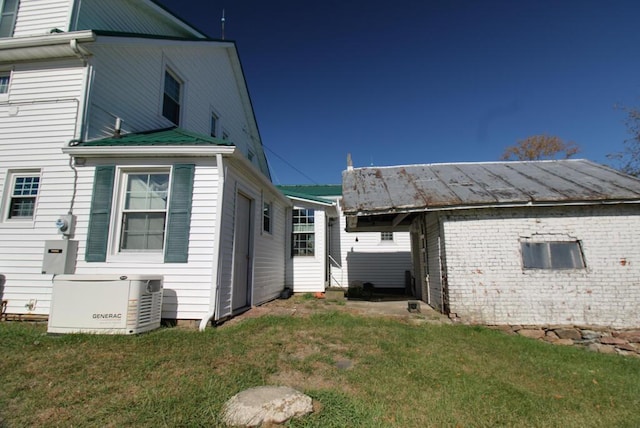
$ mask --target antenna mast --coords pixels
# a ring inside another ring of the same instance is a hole
[[[225,40],[225,10],[223,7],[221,22],[221,39],[224,40]]]

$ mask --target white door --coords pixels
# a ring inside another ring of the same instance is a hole
[[[252,224],[251,217],[251,200],[243,195],[239,193],[237,196],[234,251],[233,283],[232,310],[235,311],[246,307],[251,304],[251,228]]]

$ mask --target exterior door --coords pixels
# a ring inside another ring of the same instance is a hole
[[[252,224],[251,217],[251,200],[238,192],[237,199],[236,212],[234,252],[233,283],[232,310],[235,311],[246,307],[251,304],[251,230]]]

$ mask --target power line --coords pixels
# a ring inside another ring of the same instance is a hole
[[[262,145],[263,147],[282,161],[291,168],[300,174],[308,180],[314,184],[318,185],[319,183],[317,182],[299,169],[297,168],[277,153],[267,146],[263,144]]]

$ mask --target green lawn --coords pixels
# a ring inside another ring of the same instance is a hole
[[[355,316],[339,311],[320,312],[310,316],[265,316],[201,332],[168,327],[138,336],[46,335],[46,326],[26,323],[0,323],[0,377],[0,426],[95,426],[204,427],[221,426],[219,413],[225,401],[237,392],[253,386],[276,384],[294,386],[315,398],[317,411],[308,417],[290,422],[288,426],[303,427],[548,426],[567,427],[640,426],[640,359],[592,353],[578,348],[556,346],[483,328],[457,325],[415,325],[399,320]],[[351,369],[336,368],[337,361],[352,361]]]

